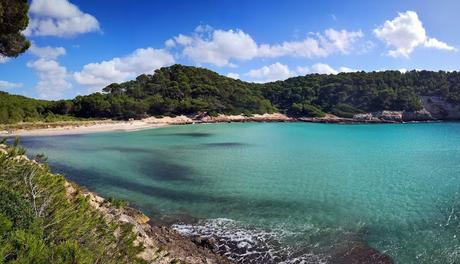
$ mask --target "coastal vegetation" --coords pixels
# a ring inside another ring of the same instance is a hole
[[[47,165],[41,164],[24,156],[25,150],[18,146],[18,141],[12,146],[7,146],[3,140],[0,147],[0,263],[144,263],[136,256],[142,251],[142,245],[134,245],[135,236],[131,225],[107,221],[102,214],[90,206],[87,196],[83,195],[77,188],[75,193],[69,194],[68,188],[69,184],[62,175],[52,174]],[[40,155],[35,160],[44,160]]]
[[[213,116],[219,114],[241,114],[248,115],[279,112],[292,116],[320,117],[329,112],[340,117],[350,117],[359,113],[385,110],[408,111],[419,110],[423,107],[419,96],[439,96],[454,104],[460,103],[460,72],[448,72],[412,71],[405,73],[397,71],[341,73],[336,75],[312,74],[264,84],[251,83],[226,77],[206,69],[180,65],[174,65],[156,70],[153,75],[142,74],[134,80],[122,83],[113,83],[102,89],[102,92],[78,97],[71,100],[48,101],[32,99],[0,92],[0,123],[7,124],[22,122],[72,120],[72,118],[86,118],[137,119],[149,116],[164,116],[187,115],[205,113]]]

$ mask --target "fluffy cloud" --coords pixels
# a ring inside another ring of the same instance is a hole
[[[280,80],[284,80],[291,77],[298,75],[304,75],[317,73],[320,74],[337,74],[343,72],[356,72],[357,70],[342,66],[336,69],[327,64],[321,63],[316,63],[310,67],[306,66],[305,67],[299,66],[294,70],[290,70],[288,66],[284,64],[277,62],[277,63],[266,66],[256,69],[251,70],[244,75],[251,78],[249,80],[256,82],[268,82]],[[229,74],[226,76],[230,77]]]
[[[322,74],[337,74],[341,72],[356,72],[357,70],[342,66],[337,69],[335,69],[329,65],[327,64],[321,63],[317,63],[309,67],[297,67],[297,73],[303,75],[315,73]]]
[[[123,82],[135,77],[143,73],[153,73],[154,70],[164,66],[167,66],[175,63],[174,57],[167,51],[162,49],[144,48],[146,49],[137,49],[131,54],[127,56],[119,58],[114,58],[108,61],[104,61],[97,63],[92,63],[85,65],[81,71],[74,73],[74,77],[77,82],[88,87],[93,91],[99,91],[104,87],[114,82]]]
[[[5,89],[18,88],[23,86],[23,84],[21,83],[16,83],[0,80],[0,89]]]
[[[47,99],[61,99],[66,92],[72,88],[72,84],[69,80],[69,74],[66,68],[58,63],[57,59],[58,57],[66,54],[66,50],[62,47],[50,47],[52,46],[41,47],[33,44],[28,51],[39,58],[35,60],[28,62],[27,66],[35,70],[38,76],[39,80],[35,88],[40,98]]]
[[[294,73],[289,70],[288,66],[278,62],[273,64],[256,69],[251,70],[247,73],[245,75],[253,79],[253,81],[258,82],[269,82],[279,80],[284,80],[294,75]]]
[[[363,33],[361,31],[351,32],[344,30],[339,31],[332,29],[328,29],[322,34],[316,34],[318,38],[312,38],[310,37],[300,41],[284,42],[281,44],[271,46],[264,44],[260,46],[260,57],[274,57],[287,56],[311,58],[318,57],[326,57],[332,54],[337,53],[348,54],[352,48],[352,44],[356,42],[359,39],[363,37]]]
[[[242,61],[246,60],[250,60],[257,57],[264,58],[273,58],[285,56],[310,58],[319,57],[326,57],[334,53],[347,54],[352,50],[352,45],[364,36],[361,31],[352,31],[328,29],[323,32],[299,41],[287,41],[280,44],[259,44],[248,34],[240,30],[216,30],[209,27],[201,27],[189,36],[180,34],[172,40],[168,40],[168,46],[171,47],[177,44],[183,46],[183,55],[198,64],[203,63],[212,64],[218,66],[230,66],[232,60]]]
[[[228,72],[227,77],[235,79],[240,79],[240,75],[237,73],[229,73]]]
[[[255,41],[247,34],[240,30],[232,31],[215,30],[209,32],[210,36],[204,36],[208,34],[196,34],[191,36],[180,35],[174,38],[176,42],[184,47],[182,52],[187,57],[197,63],[204,63],[213,64],[217,66],[224,66],[228,65],[231,59],[242,60],[248,60],[253,58],[257,55],[258,47]]]
[[[73,85],[68,81],[69,76],[66,68],[60,65],[57,61],[49,59],[44,58],[40,58],[40,59],[27,63],[27,66],[33,69],[37,72],[39,80],[36,86],[36,88],[40,98],[47,99],[61,99],[66,91],[68,91]]]
[[[445,43],[434,38],[429,38],[426,33],[426,31],[416,12],[412,11],[407,11],[398,14],[398,16],[392,20],[388,20],[381,26],[375,29],[374,28],[374,33],[381,41],[394,48],[387,53],[393,57],[404,57],[408,58],[415,48],[419,46],[423,46],[428,48],[432,48],[452,51],[457,49]]]
[[[11,59],[10,58],[0,55],[0,64],[2,64],[7,62]]]
[[[60,56],[66,54],[66,50],[62,47],[52,47],[48,46],[44,47],[39,47],[34,44],[29,48],[29,52],[30,52],[40,58],[51,59],[56,59]]]
[[[51,36],[66,37],[89,32],[100,30],[99,23],[95,17],[89,14],[83,12],[75,5],[66,0],[33,0],[30,7],[30,18],[29,25],[25,32],[26,35],[46,36]]]

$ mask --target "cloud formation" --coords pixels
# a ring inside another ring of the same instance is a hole
[[[343,72],[356,72],[357,70],[342,66],[337,69],[335,69],[329,65],[324,63],[317,63],[310,66],[298,66],[295,70],[291,70],[288,65],[277,62],[273,64],[261,67],[261,68],[251,70],[243,75],[249,78],[250,81],[261,83],[276,81],[280,80],[284,80],[288,78],[300,75],[315,74],[337,74]],[[226,75],[229,77],[234,76],[233,72]]]
[[[389,46],[393,48],[388,53],[389,56],[396,57],[404,57],[408,58],[415,48],[420,46],[442,50],[454,51],[456,49],[446,43],[436,39],[428,37],[424,27],[416,12],[412,11],[407,11],[402,13],[398,13],[398,16],[392,20],[387,20],[384,24],[373,31],[377,38],[385,42]]]
[[[66,0],[33,0],[29,8],[30,18],[29,25],[25,32],[26,35],[33,36],[47,36],[68,37],[89,32],[100,31],[99,21],[93,16],[83,12],[75,5]]]
[[[66,54],[66,50],[62,47],[53,47],[49,46],[43,47],[39,47],[34,44],[32,44],[28,51],[32,53],[32,54],[40,58],[49,59],[57,59],[58,57]]]
[[[173,47],[177,44],[183,46],[182,55],[199,64],[205,63],[215,65],[220,67],[225,66],[231,66],[233,61],[245,61],[257,58],[274,58],[286,56],[305,58],[326,57],[336,53],[341,54],[348,54],[352,50],[353,44],[365,35],[360,31],[352,31],[328,29],[322,33],[318,33],[313,36],[297,41],[286,41],[280,44],[259,44],[248,34],[241,30],[223,30],[200,26],[192,35],[185,35],[181,34],[166,42],[168,47]]]
[[[5,89],[18,88],[23,86],[23,84],[21,83],[16,83],[0,80],[0,89]]]
[[[234,79],[240,79],[240,75],[237,73],[229,73],[228,72],[227,77]]]
[[[284,80],[290,77],[294,76],[294,73],[290,71],[288,66],[284,64],[278,62],[273,64],[256,69],[251,70],[247,73],[245,75],[251,78],[253,81],[258,82],[263,82],[261,83],[280,80]]]
[[[36,88],[40,98],[47,99],[62,99],[64,93],[70,89],[72,85],[68,80],[69,75],[68,74],[66,67],[60,65],[57,61],[48,59],[40,58],[40,59],[27,63],[27,66],[33,69],[37,72],[39,80],[36,86]]]
[[[0,64],[2,64],[7,62],[11,59],[10,58],[0,55]]]
[[[43,99],[61,99],[66,92],[72,88],[72,84],[69,79],[70,76],[65,66],[63,66],[57,61],[58,57],[66,54],[66,50],[62,47],[54,47],[48,46],[44,47],[40,47],[33,44],[29,50],[34,55],[38,57],[36,60],[28,62],[27,66],[35,70],[39,80],[35,88],[36,88],[39,97]]]
[[[93,91],[99,91],[106,86],[112,83],[126,81],[139,75],[145,73],[152,73],[156,69],[176,63],[174,57],[167,51],[163,49],[156,49],[148,47],[135,50],[134,52],[124,57],[119,58],[117,57],[110,60],[96,63],[90,63],[85,65],[80,72],[75,72],[73,75],[76,81],[77,82],[88,87]]]

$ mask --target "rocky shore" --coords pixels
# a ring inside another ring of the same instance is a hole
[[[231,260],[216,253],[212,249],[213,245],[203,238],[196,238],[186,237],[180,234],[168,226],[158,225],[152,225],[149,217],[138,210],[127,206],[118,207],[107,200],[73,183],[66,182],[67,195],[71,200],[79,188],[79,193],[81,193],[88,198],[91,206],[103,214],[107,221],[111,222],[130,223],[133,227],[133,231],[137,237],[135,243],[142,244],[144,249],[139,256],[149,263],[167,264],[172,263],[206,264],[233,263]]]
[[[11,125],[0,125],[0,136],[49,136],[58,135],[81,134],[98,132],[119,131],[131,131],[143,129],[155,128],[167,125],[201,124],[212,123],[239,122],[299,122],[322,123],[345,124],[368,124],[391,123],[421,122],[448,121],[460,120],[460,106],[451,104],[442,98],[433,96],[422,96],[421,100],[423,108],[417,111],[401,111],[385,110],[368,113],[355,114],[352,118],[339,117],[331,114],[326,114],[322,117],[293,117],[278,113],[257,114],[249,116],[243,115],[226,115],[220,114],[216,116],[212,116],[205,113],[199,113],[187,116],[183,115],[171,117],[170,116],[160,117],[148,117],[141,120],[116,121],[114,120],[101,120],[70,122],[44,123],[26,123]]]

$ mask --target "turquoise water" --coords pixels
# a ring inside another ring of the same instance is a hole
[[[337,249],[356,240],[390,255],[396,263],[460,263],[460,123],[446,123],[387,125],[340,125],[293,123],[236,123],[178,126],[132,132],[119,132],[57,137],[26,137],[21,140],[31,153],[45,153],[55,171],[64,172],[71,179],[104,196],[122,198],[153,216],[160,214],[188,214],[205,220],[193,225],[175,225],[181,232],[192,234],[217,234],[222,242],[231,243],[242,252],[227,253],[242,262],[250,262],[251,255],[264,256],[265,262],[317,263],[326,262]]]

